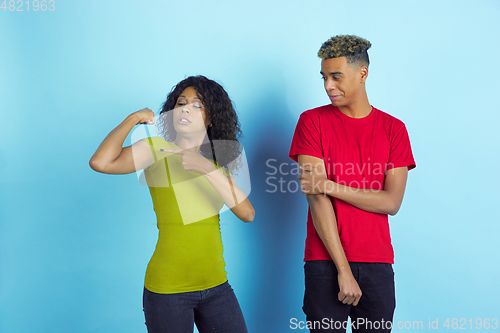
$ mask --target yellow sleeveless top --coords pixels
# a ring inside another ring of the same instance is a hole
[[[173,143],[167,142],[162,138],[158,137],[142,139],[148,143],[153,154],[152,164],[143,171],[149,188],[157,218],[157,225],[159,232],[156,248],[148,265],[145,278],[145,288],[152,292],[166,294],[196,291],[207,289],[227,282],[219,220],[219,212],[224,203],[217,191],[212,186],[201,174],[184,170],[180,155],[161,152],[162,148],[181,149]]]

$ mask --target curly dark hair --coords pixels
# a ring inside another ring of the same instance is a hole
[[[242,135],[238,118],[234,106],[227,93],[220,84],[201,75],[197,76],[190,76],[181,81],[173,87],[162,107],[160,111],[159,124],[159,128],[162,136],[168,141],[174,141],[176,137],[176,133],[173,122],[173,112],[167,112],[173,110],[182,91],[188,87],[192,87],[196,90],[198,97],[202,102],[205,108],[210,125],[206,131],[211,144],[203,144],[200,148],[200,152],[204,157],[214,160],[218,166],[224,168],[233,174],[236,174],[241,166],[241,146],[240,142]]]
[[[324,42],[318,52],[318,58],[326,59],[342,57],[346,57],[347,63],[352,64],[362,63],[368,66],[369,64],[369,59],[367,51],[371,46],[371,44],[368,40],[352,35],[337,35]]]

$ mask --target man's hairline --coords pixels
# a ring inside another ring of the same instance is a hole
[[[347,57],[345,56],[341,56],[339,57],[321,58],[322,63],[325,60],[343,58],[341,57],[346,58],[346,61],[347,65],[356,70],[357,70],[363,66],[364,66],[368,69],[369,66],[370,65],[365,62],[361,61],[357,61],[351,62],[347,61]],[[359,64],[359,66],[356,66],[356,64]],[[320,70],[320,74],[322,74],[321,72]]]

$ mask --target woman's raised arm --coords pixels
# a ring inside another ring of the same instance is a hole
[[[142,140],[135,143],[130,146],[122,147],[126,138],[134,126],[141,123],[150,124],[154,124],[154,114],[148,107],[131,114],[119,125],[108,134],[91,158],[89,164],[92,169],[98,172],[109,174],[128,174],[148,167],[152,161],[152,154],[148,144]]]

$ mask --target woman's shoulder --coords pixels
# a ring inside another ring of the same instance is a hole
[[[147,137],[140,140],[147,142],[150,146],[152,146],[162,148],[170,148],[179,149],[173,142],[167,141],[162,137],[156,136],[154,137]]]

